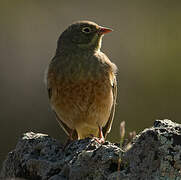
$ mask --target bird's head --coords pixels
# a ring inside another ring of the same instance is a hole
[[[61,35],[58,41],[58,45],[57,50],[63,49],[67,49],[71,48],[72,50],[75,49],[94,50],[99,50],[101,47],[101,42],[103,35],[107,33],[112,31],[112,29],[108,28],[102,27],[93,22],[87,21],[78,21],[69,26]]]

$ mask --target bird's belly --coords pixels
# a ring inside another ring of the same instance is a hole
[[[88,128],[94,135],[97,131],[99,126],[104,127],[107,122],[110,115],[111,110],[113,102],[112,88],[109,81],[104,79],[104,80],[95,81],[87,80],[89,81],[69,82],[63,82],[56,86],[58,88],[53,90],[51,101],[52,106],[61,120],[70,128],[79,131],[84,131],[88,133]]]

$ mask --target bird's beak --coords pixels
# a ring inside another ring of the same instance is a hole
[[[102,35],[103,34],[104,34],[114,31],[112,29],[104,27],[99,27],[98,33]]]

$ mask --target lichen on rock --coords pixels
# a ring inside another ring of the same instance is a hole
[[[38,133],[29,132],[22,135],[17,144],[14,150],[10,152],[3,164],[3,167],[1,171],[0,177],[4,179],[9,178],[22,178],[30,180],[64,180],[68,179],[73,180],[84,179],[115,180],[119,179],[124,180],[181,180],[181,125],[168,120],[156,120],[153,127],[145,129],[145,130],[139,133],[133,141],[130,148],[128,150],[124,151],[116,144],[107,141],[102,145],[93,139],[88,138],[72,142],[64,149],[62,145],[56,140],[47,135]],[[118,158],[121,157],[120,171],[118,172]]]

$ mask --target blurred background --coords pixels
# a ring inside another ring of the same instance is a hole
[[[0,164],[10,150],[14,148],[19,137],[25,132],[30,131],[45,133],[64,142],[66,138],[65,134],[58,125],[52,112],[49,106],[47,93],[43,82],[44,76],[44,71],[54,54],[56,47],[56,42],[60,34],[68,25],[77,20],[91,20],[101,25],[113,28],[114,32],[107,35],[103,38],[103,42],[102,51],[106,53],[111,60],[118,66],[118,98],[116,110],[116,114],[111,133],[110,133],[107,139],[114,142],[119,141],[119,125],[122,120],[126,121],[126,132],[136,130],[137,133],[147,127],[152,126],[155,119],[170,119],[181,124],[181,110],[180,110],[181,98],[181,1],[157,0],[148,1],[140,0],[136,1],[130,0],[108,1],[103,0],[95,1],[91,1],[35,0],[28,1],[24,0],[0,0],[0,91],[0,140],[1,144],[0,153]]]

